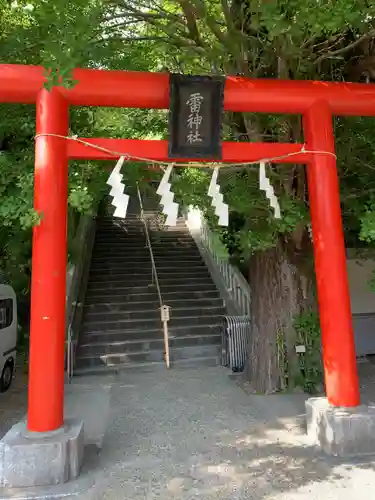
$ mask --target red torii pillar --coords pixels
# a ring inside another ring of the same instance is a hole
[[[113,157],[58,137],[68,135],[68,105],[74,105],[155,108],[167,108],[169,100],[169,78],[167,74],[160,74],[91,70],[76,70],[73,78],[80,83],[71,90],[56,88],[50,93],[41,89],[44,81],[43,68],[13,65],[0,65],[0,102],[37,103],[37,129],[35,165],[35,207],[42,215],[41,224],[34,228],[30,347],[28,430],[36,432],[54,431],[63,425],[65,317],[66,236],[68,157],[113,159]],[[249,80],[241,78],[227,78],[225,93],[225,109],[230,111],[288,113],[303,113],[307,148],[321,153],[292,157],[288,162],[307,162],[316,272],[322,337],[326,390],[329,402],[334,406],[353,407],[359,405],[359,392],[340,206],[338,178],[334,154],[334,141],[332,125],[332,114],[374,116],[375,112],[375,88],[371,85],[297,81]],[[225,161],[248,161],[265,157],[259,152],[269,151],[268,157],[273,156],[272,151],[287,152],[296,145],[249,144],[245,146],[228,143]],[[161,141],[147,141],[147,155],[142,147],[143,141],[127,141],[128,146],[139,148],[132,154],[167,161],[167,146]],[[114,144],[112,149],[129,153],[124,141],[98,139],[91,142],[101,145]]]
[[[28,410],[28,429],[35,432],[44,432],[57,429],[63,425],[64,407],[64,379],[66,291],[67,247],[67,214],[68,168],[67,140],[42,134],[55,134],[64,136],[68,135],[69,104],[56,87],[51,93],[42,88],[38,94],[36,102],[36,128],[34,198],[34,208],[41,216],[41,222],[33,229],[31,304],[29,387]]]
[[[303,124],[307,149],[318,151],[332,152],[332,154],[316,154],[307,167],[308,189],[312,228],[313,242],[321,331],[326,392],[329,402],[335,406],[352,407],[360,404],[359,388],[348,280],[347,275],[345,245],[342,224],[338,175],[337,171],[331,109],[326,101],[317,101],[305,112]]]

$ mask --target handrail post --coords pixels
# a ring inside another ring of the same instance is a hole
[[[67,351],[67,371],[68,381],[69,385],[71,383],[72,373],[72,329],[71,325],[69,325],[68,330]]]
[[[171,368],[170,367],[169,343],[168,323],[170,318],[170,310],[169,306],[163,305],[160,310],[161,310],[161,319],[163,326],[164,341],[165,349],[165,361],[167,369]]]

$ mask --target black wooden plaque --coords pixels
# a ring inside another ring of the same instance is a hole
[[[170,74],[170,81],[169,139],[168,158],[181,158],[222,160],[222,145],[221,136],[224,101],[224,87],[225,79],[220,77],[200,76],[193,76],[177,74]]]

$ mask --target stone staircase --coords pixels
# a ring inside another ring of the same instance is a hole
[[[146,246],[145,230],[139,214],[140,210],[133,197],[126,221],[114,218],[107,212],[99,216],[84,309],[83,320],[76,357],[75,375],[111,370],[136,368],[149,369],[165,366],[163,333],[157,289],[152,282],[152,268],[149,250]],[[145,214],[149,218],[150,234],[163,303],[171,307],[171,318],[169,322],[169,339],[171,367],[189,367],[203,365],[215,365],[219,363],[221,351],[220,344],[225,307],[183,219],[179,219],[176,228],[159,227],[154,210]]]

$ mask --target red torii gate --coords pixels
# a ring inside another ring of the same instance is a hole
[[[73,75],[78,84],[71,90],[56,86],[50,93],[44,89],[45,70],[40,67],[17,65],[0,65],[0,103],[36,103],[35,185],[34,190],[35,209],[44,216],[33,232],[28,429],[35,432],[54,431],[63,425],[65,319],[67,246],[67,192],[69,159],[115,159],[114,155],[57,136],[68,136],[69,106],[103,106],[141,108],[169,108],[169,74],[76,69]],[[227,111],[302,114],[306,150],[320,153],[300,153],[281,161],[307,164],[308,182],[322,339],[326,389],[328,400],[333,406],[356,407],[360,401],[341,215],[332,121],[332,115],[352,115],[375,116],[375,87],[371,85],[304,81],[252,80],[239,77],[226,77],[224,106]],[[303,144],[235,143],[228,142],[223,144],[223,162],[247,162],[299,152]],[[107,149],[124,153],[129,158],[142,156],[152,160],[173,161],[167,157],[167,141],[144,141],[89,138],[83,140]],[[187,162],[189,158],[176,160]]]

